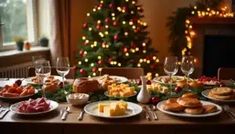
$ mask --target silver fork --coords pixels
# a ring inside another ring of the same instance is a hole
[[[149,108],[148,109],[151,111],[153,119],[156,120],[158,120],[158,117],[155,111],[157,110],[155,105],[151,105],[147,107]]]
[[[231,119],[232,117],[232,120],[235,120],[235,114],[230,108],[228,105],[224,105],[223,108],[226,113],[230,116]]]

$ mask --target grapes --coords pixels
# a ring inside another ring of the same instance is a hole
[[[160,98],[155,96],[151,98],[150,102],[155,105],[159,102],[160,102]]]

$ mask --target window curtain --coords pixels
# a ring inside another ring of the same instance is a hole
[[[71,32],[71,22],[70,24],[71,18],[71,6],[71,0],[49,0],[50,14],[50,27],[51,25],[50,34],[50,48],[52,59],[52,64],[55,65],[56,58],[61,56],[65,57],[69,57],[70,61],[71,64],[75,62],[73,56],[74,49],[75,47],[71,44],[71,40],[70,36]]]

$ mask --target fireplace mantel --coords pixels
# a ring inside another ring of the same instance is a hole
[[[210,35],[214,35],[231,36],[235,36],[235,18],[228,18],[210,17],[199,18],[197,17],[193,17],[191,18],[190,19],[191,23],[193,26],[193,30],[195,31],[196,35],[193,39],[192,42],[193,43],[192,52],[193,55],[198,58],[199,62],[199,63],[197,66],[196,73],[195,71],[196,76],[198,76],[202,75],[203,65],[204,47],[205,36]]]

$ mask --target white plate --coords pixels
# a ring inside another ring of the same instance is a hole
[[[104,95],[108,97],[119,98],[127,98],[135,96],[137,93],[138,92],[134,91],[134,94],[130,96],[122,96],[124,97],[120,96],[112,96],[108,94],[108,91],[106,91],[105,90]]]
[[[104,118],[116,119],[119,118],[125,118],[135,116],[141,113],[142,111],[142,107],[140,105],[130,102],[126,102],[128,105],[128,107],[125,115],[119,116],[108,116],[102,113],[98,112],[98,103],[103,103],[108,105],[109,104],[113,102],[118,102],[116,101],[102,101],[98,102],[95,102],[88,104],[84,107],[85,112],[90,115],[92,116]]]
[[[225,100],[218,99],[208,96],[209,92],[211,89],[208,89],[201,92],[201,94],[205,97],[214,101],[223,102],[235,102],[235,99]],[[234,91],[235,93],[235,88]]]
[[[19,112],[18,110],[18,106],[19,106],[21,102],[16,103],[10,106],[10,110],[16,114],[21,115],[35,115],[44,114],[52,111],[57,109],[59,105],[57,102],[50,100],[48,100],[46,101],[50,103],[50,109],[46,111],[40,112],[29,113],[23,112]]]
[[[120,76],[109,75],[110,78],[113,79],[119,83],[123,83],[128,81],[128,79],[126,77]],[[95,79],[99,81],[100,78],[104,76],[96,76],[98,77],[93,77],[90,79]]]
[[[30,97],[38,93],[38,91],[39,90],[35,89],[35,93],[33,94],[28,95],[24,96],[10,97],[8,97],[0,96],[0,99],[13,100],[20,100],[21,99]]]
[[[36,83],[32,81],[32,78],[36,77],[35,76],[33,77],[29,77],[24,79],[25,82],[29,84],[39,84],[41,83]],[[50,75],[54,77],[54,79],[59,79],[57,80],[62,81],[62,77],[60,76],[54,75]],[[65,78],[64,80],[66,80]]]
[[[166,101],[167,100],[164,100],[162,101],[157,104],[157,108],[162,112],[170,115],[181,117],[205,117],[214,116],[220,114],[222,112],[222,108],[218,105],[214,103],[206,101],[202,101],[201,99],[201,103],[204,105],[215,105],[217,107],[218,111],[216,112],[211,113],[203,114],[194,115],[185,113],[178,113],[164,110],[163,107],[163,106]]]
[[[153,79],[153,81],[158,83],[165,84],[169,84],[171,83],[166,83],[160,80],[163,79],[169,78],[169,76],[160,76],[158,77]],[[183,76],[172,76],[172,79],[176,81],[182,80],[186,78]],[[171,84],[175,85],[177,83],[174,82]],[[192,80],[190,77],[189,80]]]

